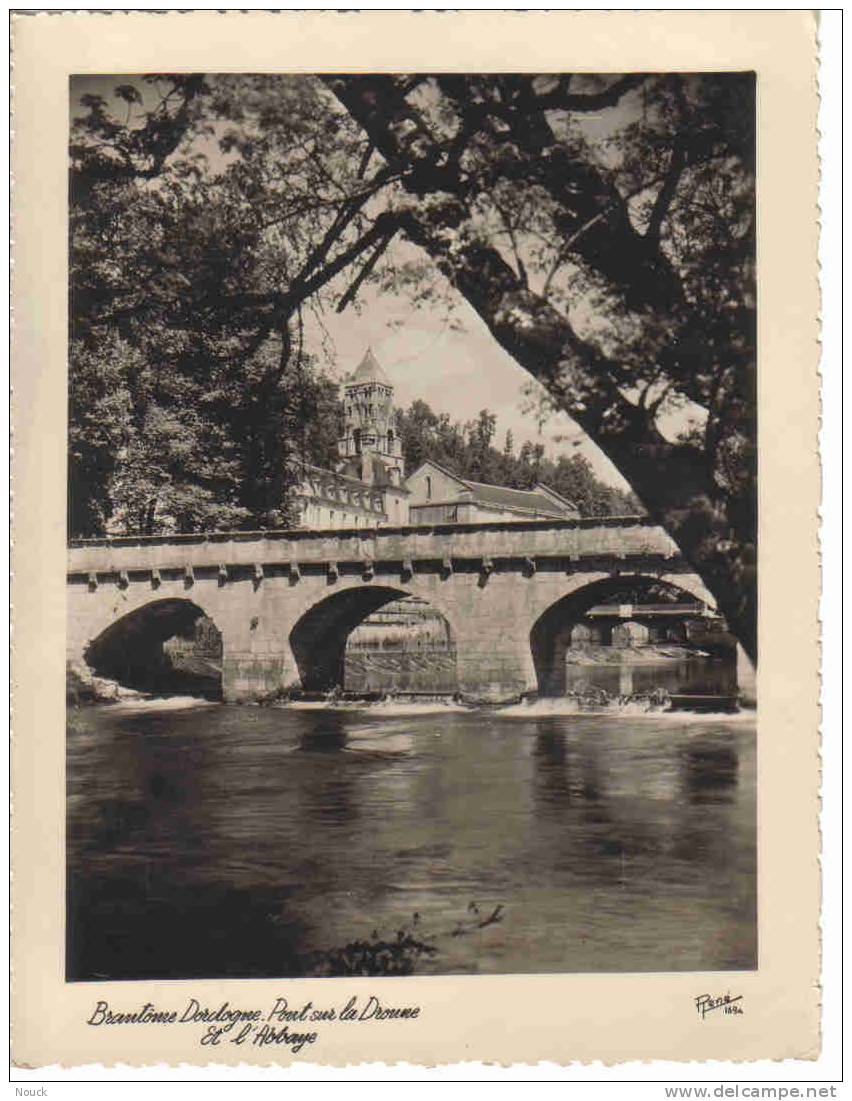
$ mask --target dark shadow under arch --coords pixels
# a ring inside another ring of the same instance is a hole
[[[538,619],[530,632],[530,644],[540,695],[562,696],[566,689],[565,657],[571,642],[572,629],[584,627],[584,618],[591,608],[600,605],[634,605],[637,609],[634,619],[642,624],[641,605],[683,604],[702,609],[706,606],[693,593],[652,576],[632,575],[605,578],[587,585],[554,602]],[[612,641],[613,626],[604,619],[593,629],[589,642],[608,646]],[[681,622],[673,620],[666,624],[666,629],[685,638]],[[615,610],[612,619],[618,619]]]
[[[181,598],[165,598],[148,603],[123,616],[104,630],[88,647],[84,654],[86,662],[96,675],[115,680],[126,687],[162,694],[189,694],[215,698],[221,698],[221,636],[202,608],[190,600]],[[178,644],[167,650],[163,644],[174,639]],[[207,627],[207,631],[195,631],[200,622]]]

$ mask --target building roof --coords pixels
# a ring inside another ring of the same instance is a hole
[[[562,509],[555,501],[536,489],[528,491],[476,482],[465,479],[465,484],[471,488],[475,500],[484,504],[541,512],[554,516],[563,516],[569,511],[574,515],[574,510],[567,505]]]
[[[563,507],[573,513],[579,513],[577,506],[570,500],[543,483],[537,483],[534,488],[536,492],[543,495],[553,502],[559,507]]]
[[[544,485],[539,484],[532,490],[523,490],[477,482],[463,478],[431,459],[425,459],[418,470],[429,464],[457,483],[461,489],[465,490],[464,499],[471,500],[482,504],[528,512],[533,511],[550,516],[562,518],[576,516],[578,511],[572,503]],[[439,503],[438,502],[418,502],[412,508]]]
[[[362,385],[372,383],[377,383],[389,387],[393,386],[384,370],[375,358],[370,347],[368,348],[361,362],[350,379],[346,382],[346,386]]]
[[[375,487],[366,483],[346,470],[336,471],[325,468],[321,468],[309,463],[302,463],[298,466],[304,480],[309,477],[319,477],[347,484],[353,488],[371,491],[377,491],[379,487]]]

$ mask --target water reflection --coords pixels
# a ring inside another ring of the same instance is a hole
[[[424,934],[435,937],[439,953],[421,962],[421,970],[442,973],[750,968],[755,962],[754,727],[749,721],[673,716],[585,715],[510,717],[487,713],[410,714],[217,707],[166,713],[92,709],[71,714],[68,745],[69,979],[300,974],[310,953],[379,932],[391,935],[418,912]],[[473,902],[484,913],[502,903],[506,918],[472,937],[450,935]]]
[[[624,696],[648,694],[661,688],[673,693],[728,696],[736,694],[737,688],[735,663],[733,659],[695,656],[684,660],[661,660],[630,664],[614,660],[612,664],[585,664],[580,661],[568,661],[566,665],[566,691],[571,692],[581,691],[588,687],[603,689],[609,696]],[[578,653],[573,656],[579,659],[582,655]]]
[[[682,760],[684,785],[688,798],[693,802],[729,802],[735,800],[739,763],[735,745],[710,737],[694,739],[684,750]]]

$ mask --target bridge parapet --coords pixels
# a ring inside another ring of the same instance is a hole
[[[304,530],[222,533],[204,535],[139,537],[125,536],[109,539],[71,542],[68,552],[68,574],[120,574],[124,571],[266,566],[314,566],[349,563],[418,562],[449,563],[488,559],[508,559],[535,564],[536,559],[563,559],[569,561],[597,558],[661,557],[668,560],[680,557],[676,545],[664,530],[644,517],[606,518],[571,521],[456,525],[326,531]]]

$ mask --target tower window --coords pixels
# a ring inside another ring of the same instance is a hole
[[[362,445],[361,440],[361,430],[357,427],[353,432],[353,438],[355,450],[355,454],[361,454]]]
[[[387,432],[387,446],[388,452],[392,453],[393,449],[394,437],[394,433],[392,429]]]

